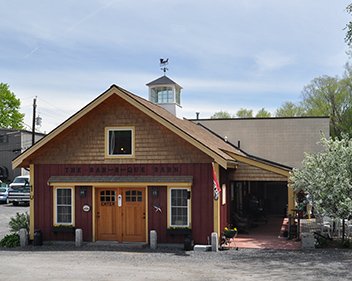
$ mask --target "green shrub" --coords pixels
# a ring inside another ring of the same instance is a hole
[[[22,228],[28,229],[26,230],[29,231],[29,216],[27,212],[25,213],[16,213],[16,216],[11,218],[9,224],[11,231],[11,232],[16,233]]]
[[[14,233],[13,233],[5,236],[0,242],[0,247],[4,247],[11,248],[20,246],[20,239],[18,234]]]

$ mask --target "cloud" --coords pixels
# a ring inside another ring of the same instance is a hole
[[[117,85],[145,98],[148,96],[148,89],[145,84],[157,78],[152,74],[141,72],[119,72],[109,71],[94,73],[87,71],[60,72],[50,71],[48,72],[24,73],[13,73],[10,80],[11,89],[22,101],[22,110],[26,115],[26,123],[31,125],[32,111],[32,100],[33,96],[38,96],[37,109],[43,119],[42,130],[48,132],[89,103],[113,84]],[[300,93],[302,82],[284,81],[277,82],[261,81],[247,81],[215,80],[185,77],[171,77],[183,86],[182,103],[184,110],[193,116],[196,110],[209,114],[222,109],[227,110],[239,107],[255,108],[255,104],[268,108],[268,103],[273,104],[274,95],[280,95],[279,104],[291,97],[281,93]],[[193,104],[197,104],[196,109]],[[256,95],[260,92],[261,96]]]
[[[221,93],[225,96],[228,94],[240,93],[247,94],[254,94],[259,92],[263,93],[272,92],[270,93],[287,92],[287,91],[294,92],[300,92],[302,88],[302,81],[287,80],[285,81],[281,80],[281,81],[260,80],[258,79],[250,81],[242,80],[232,80],[228,79],[224,80],[216,79],[204,79],[190,78],[180,77],[179,81],[182,81],[182,85],[185,89],[185,91],[190,91],[194,92],[197,91],[201,93],[205,91],[208,92]]]
[[[160,57],[170,57],[169,76],[184,87],[184,107],[201,106],[207,112],[236,107],[274,106],[288,99],[293,100],[298,98],[304,85],[318,75],[342,75],[345,57],[344,28],[350,17],[344,10],[349,1],[345,0],[336,3],[330,0],[312,1],[299,0],[290,2],[275,0],[202,1],[172,0],[129,1],[117,0],[73,1],[20,1],[0,1],[0,10],[7,11],[0,17],[0,30],[3,39],[0,45],[0,76],[3,82],[9,83],[15,93],[25,100],[30,96],[27,115],[31,118],[30,103],[33,96],[50,101],[69,115],[74,113],[114,83],[144,97],[148,96],[146,84],[161,75],[158,63]],[[48,118],[43,121],[43,128],[49,117],[55,117],[55,110],[39,102],[38,108],[42,107],[43,115],[47,112]]]
[[[292,56],[288,55],[281,54],[274,51],[266,51],[268,52],[263,52],[259,54],[255,55],[255,60],[257,67],[257,68],[260,73],[264,73],[268,71],[276,71],[288,66],[294,64],[295,61]]]

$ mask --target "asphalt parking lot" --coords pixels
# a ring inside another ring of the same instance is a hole
[[[0,204],[0,240],[7,234],[10,232],[8,225],[10,218],[15,216],[17,212],[18,213],[23,213],[28,212],[29,214],[29,208],[30,207],[21,205],[19,206],[14,206],[11,204]]]
[[[109,244],[89,243],[80,248],[76,248],[73,243],[57,244],[48,244],[41,246],[29,246],[24,248],[8,249],[0,248],[0,280],[89,280],[200,280],[204,281],[217,280],[242,280],[246,281],[261,280],[317,280],[321,281],[328,280],[352,280],[352,250],[335,249],[295,250],[270,250],[248,249],[231,250],[218,252],[203,252],[185,251],[175,248],[160,248],[154,251],[147,248],[122,246],[117,244]],[[28,211],[28,207],[13,207],[9,205],[0,205],[0,236],[4,236],[8,231],[7,225],[9,218],[20,212]]]

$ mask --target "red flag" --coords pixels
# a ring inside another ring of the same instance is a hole
[[[219,195],[221,191],[221,189],[219,183],[217,179],[216,173],[214,165],[214,163],[212,163],[213,175],[213,185],[214,195],[214,199],[217,200]]]

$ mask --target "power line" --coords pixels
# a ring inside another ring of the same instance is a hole
[[[67,112],[64,111],[60,108],[56,106],[45,100],[41,97],[39,97],[39,100],[42,101],[48,105],[64,114],[67,115]]]

